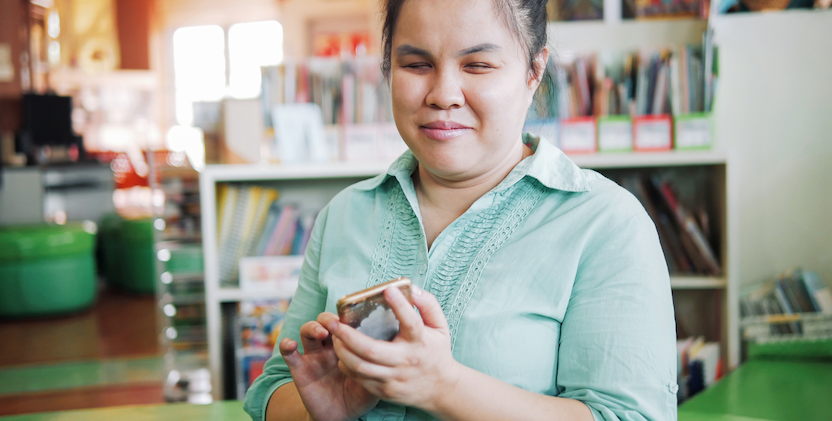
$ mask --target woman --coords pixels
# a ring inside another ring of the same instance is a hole
[[[246,396],[246,409],[255,420],[567,420],[670,420],[676,418],[675,328],[667,270],[653,224],[639,203],[630,194],[596,173],[579,169],[555,147],[520,132],[547,59],[545,0],[388,0],[385,7],[384,68],[391,81],[395,122],[409,149],[385,174],[345,189],[321,212],[308,247],[300,284],[283,326],[278,349]],[[403,276],[414,281],[415,311],[396,288],[384,292],[402,328],[393,342],[376,341],[340,323],[333,313],[338,297]]]

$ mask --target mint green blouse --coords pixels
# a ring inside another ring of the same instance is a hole
[[[637,199],[611,181],[593,171],[580,169],[555,146],[526,134],[524,141],[536,151],[517,165],[501,183],[479,199],[437,237],[428,250],[416,195],[411,176],[418,163],[409,150],[391,165],[387,173],[356,184],[339,193],[318,216],[307,250],[299,286],[286,316],[280,336],[299,341],[299,327],[324,311],[335,312],[339,297],[404,275],[437,297],[449,322],[453,356],[458,362],[513,385],[536,393],[580,400],[590,408],[596,420],[676,420],[676,362],[674,314],[668,272],[654,225]],[[245,408],[255,421],[265,419],[266,406],[275,389],[291,381],[291,373],[277,350],[246,395]],[[382,401],[361,419],[368,421],[434,420],[423,411]]]

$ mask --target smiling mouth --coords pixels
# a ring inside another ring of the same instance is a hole
[[[420,126],[420,130],[428,137],[435,140],[443,141],[452,139],[463,135],[474,129],[455,122],[441,121],[436,121]]]

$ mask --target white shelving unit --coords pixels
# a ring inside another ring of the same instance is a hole
[[[233,303],[253,299],[261,300],[291,297],[291,292],[277,291],[270,293],[244,291],[238,288],[220,286],[217,241],[216,187],[218,183],[235,182],[247,182],[274,186],[280,191],[280,200],[300,204],[303,208],[320,209],[338,192],[350,184],[385,172],[392,162],[367,162],[283,165],[208,165],[200,175],[200,198],[205,269],[205,295],[208,341],[209,365],[213,386],[213,394],[216,399],[222,399],[223,376],[222,363],[222,303]]]
[[[238,165],[208,166],[200,175],[200,186],[203,242],[205,263],[205,283],[209,361],[216,398],[222,399],[222,304],[251,299],[285,298],[292,295],[285,291],[276,291],[271,294],[244,291],[238,288],[221,287],[219,276],[217,241],[216,183],[235,182],[257,183],[276,187],[280,192],[280,200],[297,203],[304,207],[320,209],[340,190],[353,183],[385,172],[391,162],[365,162],[275,166],[271,165]],[[728,199],[733,188],[727,183],[727,156],[718,152],[665,152],[661,153],[632,153],[575,155],[570,157],[581,167],[601,170],[605,169],[652,168],[690,166],[708,166],[714,168],[722,185],[713,186],[721,216],[718,215],[722,232],[721,257],[724,277],[678,276],[671,277],[671,287],[676,291],[701,291],[722,292],[721,317],[720,329],[730,367],[735,367],[739,356],[738,312],[734,303],[737,292],[734,269],[728,256],[732,254],[733,245],[728,227],[735,225]]]

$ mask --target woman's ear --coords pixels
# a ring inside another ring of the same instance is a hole
[[[544,46],[544,47],[536,56],[533,62],[535,72],[531,72],[530,75],[531,76],[528,83],[529,87],[532,91],[536,90],[540,84],[544,76],[546,70],[546,66],[548,62],[549,52],[548,46]]]

